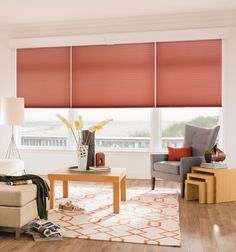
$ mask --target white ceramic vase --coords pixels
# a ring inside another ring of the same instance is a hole
[[[77,153],[78,157],[78,170],[79,170],[83,171],[87,169],[87,165],[88,153],[88,145],[83,145],[81,144],[78,149]]]

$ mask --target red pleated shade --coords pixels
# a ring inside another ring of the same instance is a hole
[[[154,107],[154,52],[155,43],[144,43],[142,44],[103,45],[93,46],[85,46],[73,47],[73,79],[73,86],[72,90],[73,96],[73,107]]]
[[[170,42],[161,42],[156,44],[156,101],[157,107],[179,107],[222,106],[222,59],[221,40],[205,40],[203,41],[192,41]]]
[[[38,107],[43,108],[70,107],[70,47],[56,47],[54,48],[44,48],[22,49],[17,49],[17,97],[25,97],[25,107],[32,107],[30,108]]]

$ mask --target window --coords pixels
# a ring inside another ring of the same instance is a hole
[[[133,109],[129,109],[125,108],[126,109],[25,109],[25,123],[20,129],[20,145],[28,147],[57,148],[76,147],[72,136],[69,130],[60,122],[56,116],[56,113],[59,113],[67,118],[72,122],[80,115],[82,115],[84,123],[83,129],[87,129],[88,127],[105,119],[112,118],[113,121],[100,130],[96,131],[96,148],[105,149],[146,149],[150,147],[150,109],[141,109],[137,108]]]
[[[209,108],[206,107],[202,108],[161,108],[161,121],[162,137],[161,135],[162,143],[162,150],[166,150],[168,145],[178,147],[183,145],[184,133],[184,127],[186,123],[196,126],[203,127],[208,127],[210,128],[219,125],[219,121],[221,109],[219,108]]]
[[[100,130],[96,131],[95,138],[96,148],[101,150],[138,149],[142,150],[151,148],[151,127],[156,131],[160,127],[156,124],[160,124],[161,132],[161,141],[159,145],[163,145],[158,150],[166,151],[168,145],[179,147],[183,145],[184,131],[184,125],[187,123],[197,126],[204,127],[213,127],[220,124],[219,122],[221,110],[220,108],[167,108],[155,109],[155,113],[160,113],[160,120],[154,122],[150,119],[151,109],[145,108],[146,109],[134,108],[130,109],[125,108],[121,109],[25,109],[25,124],[19,128],[19,142],[22,147],[30,147],[51,149],[59,148],[63,149],[68,148],[75,148],[75,144],[71,132],[67,129],[65,125],[60,122],[56,116],[59,113],[67,118],[72,122],[81,114],[84,121],[84,130],[90,126],[105,119],[111,118],[114,120]]]
[[[19,128],[19,142],[21,146],[30,147],[43,147],[52,148],[59,147],[57,148],[65,147],[69,146],[69,138],[68,129],[59,121],[55,115],[58,113],[68,118],[70,115],[68,109],[25,109],[25,120],[24,125]]]

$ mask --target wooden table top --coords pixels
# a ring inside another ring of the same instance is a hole
[[[64,169],[57,170],[49,174],[48,173],[48,178],[59,179],[67,178],[70,180],[86,180],[88,181],[92,179],[93,180],[105,180],[115,178],[120,178],[126,176],[126,169],[124,168],[111,168],[111,171],[108,173],[90,173],[71,171],[68,169],[64,168]]]

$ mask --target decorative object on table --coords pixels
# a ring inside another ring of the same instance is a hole
[[[79,166],[75,166],[73,167],[69,167],[68,169],[70,173],[75,173],[88,174],[92,174],[107,173],[111,172],[111,168],[109,167],[94,167],[90,166],[88,170],[87,169],[83,170],[79,170],[78,167]]]
[[[1,108],[2,118],[2,123],[5,125],[11,125],[11,138],[5,157],[7,159],[21,159],[21,157],[15,141],[14,132],[14,126],[19,125],[21,125],[24,121],[24,98],[10,97],[6,97],[2,98]]]
[[[208,149],[204,151],[204,156],[206,163],[211,163],[212,161],[212,155],[213,153],[211,149]]]
[[[94,162],[95,142],[94,144],[95,138],[95,134],[96,130],[102,129],[105,125],[112,121],[112,119],[108,119],[100,122],[100,123],[93,125],[88,128],[88,130],[82,130],[83,126],[83,120],[81,115],[79,115],[79,118],[73,124],[68,120],[64,117],[59,114],[55,115],[65,124],[68,129],[70,129],[75,140],[78,154],[78,170],[85,171],[83,170],[88,170],[90,165],[94,166]],[[77,130],[77,135],[76,133]]]
[[[78,159],[78,169],[82,170],[86,170],[87,168],[88,154],[88,150],[89,146],[88,145],[80,144],[80,145],[77,150],[79,151],[77,151]]]
[[[226,154],[221,150],[217,147],[217,143],[212,149],[212,161],[217,162],[221,162],[225,160],[226,156]]]
[[[89,166],[93,166],[95,163],[95,132],[91,132],[88,130],[82,130],[82,144],[88,146],[88,152],[86,168],[88,171],[89,167]]]
[[[101,152],[97,152],[99,153],[96,153],[96,167],[104,167],[105,165],[105,154]]]

